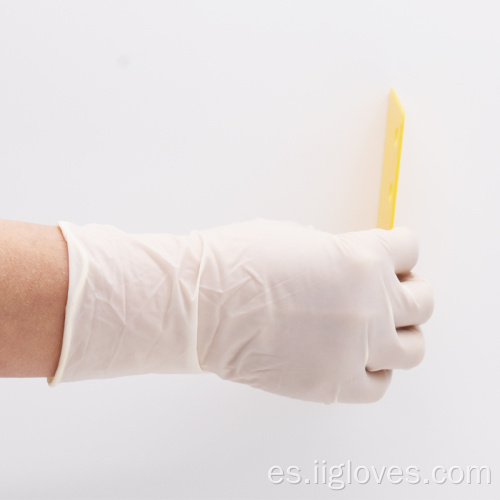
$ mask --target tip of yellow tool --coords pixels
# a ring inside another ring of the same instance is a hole
[[[380,188],[377,227],[385,229],[392,229],[394,223],[397,189],[403,136],[404,122],[404,110],[393,88],[390,90],[386,126],[386,131],[381,182]]]

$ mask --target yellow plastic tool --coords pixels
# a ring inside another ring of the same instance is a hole
[[[403,137],[404,121],[404,110],[394,90],[390,90],[386,129],[382,176],[380,189],[377,228],[389,229],[393,229],[395,211],[398,180]]]

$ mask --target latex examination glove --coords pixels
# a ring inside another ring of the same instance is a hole
[[[432,316],[433,294],[429,283],[411,273],[418,257],[418,241],[408,228],[376,229],[335,235],[291,221],[276,221],[258,218],[182,235],[162,234],[128,234],[108,225],[91,224],[80,226],[66,222],[58,223],[68,244],[69,260],[69,284],[62,352],[54,378],[48,380],[51,387],[61,382],[149,373],[195,373],[212,372],[224,379],[246,384],[280,395],[316,402],[372,402],[382,397],[389,383],[392,369],[414,367],[424,355],[424,341],[419,325]]]

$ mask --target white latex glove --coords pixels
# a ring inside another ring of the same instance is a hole
[[[58,223],[68,243],[70,270],[69,290],[62,353],[55,377],[49,383],[147,373],[190,373],[213,372],[223,378],[289,397],[318,402],[371,402],[379,399],[387,389],[392,369],[414,367],[424,355],[424,341],[419,325],[432,316],[433,296],[430,284],[410,273],[418,258],[418,244],[413,233],[408,228],[376,229],[335,235],[290,221],[272,221],[259,218],[178,236],[169,234],[127,234],[111,226],[91,224],[82,227],[66,222]]]

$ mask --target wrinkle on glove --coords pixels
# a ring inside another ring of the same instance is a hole
[[[377,401],[386,392],[394,369],[416,367],[424,355],[424,340],[419,325],[432,316],[433,296],[430,284],[410,272],[418,260],[418,244],[414,234],[407,228],[377,229],[335,235],[290,221],[273,221],[257,218],[180,236],[161,234],[129,235],[111,226],[95,225],[78,226],[65,222],[58,223],[68,243],[70,267],[68,300],[61,358],[51,386],[59,382],[145,373],[194,373],[213,372],[222,378],[288,397],[324,403]]]
[[[69,286],[61,357],[54,377],[47,380],[51,386],[64,382],[150,373],[200,373],[196,350],[197,300],[200,259],[202,252],[202,240],[195,231],[186,236],[151,234],[132,235],[109,225],[90,224],[81,226],[62,221],[58,224],[68,244],[69,262]]]

